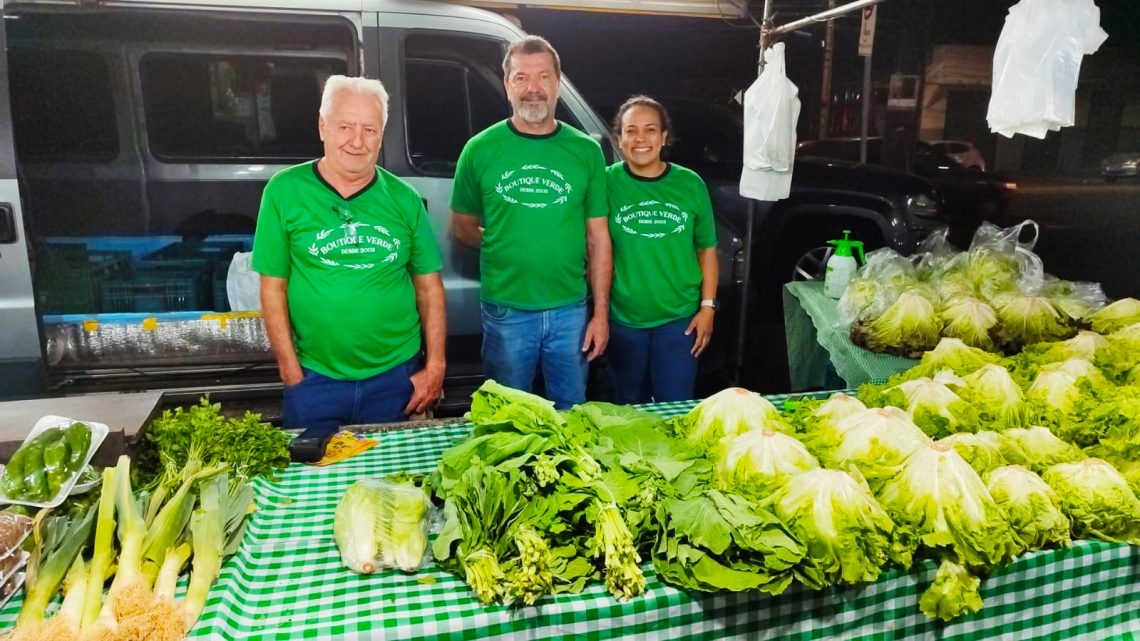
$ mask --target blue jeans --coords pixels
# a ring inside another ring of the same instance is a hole
[[[610,322],[610,336],[606,354],[613,381],[615,403],[626,404],[690,400],[693,396],[699,360],[690,353],[696,338],[696,334],[684,335],[691,319],[681,319],[651,328],[633,328],[614,321]]]
[[[409,377],[418,370],[418,360],[413,358],[381,374],[363,380],[337,380],[305,368],[301,383],[284,388],[282,415],[284,428],[304,428],[302,436],[311,437],[331,435],[345,425],[351,425],[392,422],[404,419],[403,411],[411,397],[414,388]]]
[[[481,306],[483,335],[482,354],[484,371],[487,377],[507,386],[525,391],[531,392],[537,368],[541,365],[545,388],[545,395],[560,410],[585,401],[588,363],[581,349],[584,340],[587,317],[585,302],[564,307],[540,311],[524,311],[484,302]]]

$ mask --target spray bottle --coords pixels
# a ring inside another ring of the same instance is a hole
[[[851,249],[857,249],[860,262],[865,262],[862,242],[849,239],[850,230],[843,230],[844,238],[840,240],[831,240],[827,243],[835,246],[835,251],[827,262],[824,284],[824,292],[826,296],[835,299],[841,298],[849,282],[856,272],[858,265]]]

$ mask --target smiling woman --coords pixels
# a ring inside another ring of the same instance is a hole
[[[614,278],[612,286],[609,361],[617,403],[684,400],[693,396],[699,354],[707,347],[712,332],[718,272],[715,227],[710,199],[704,182],[689,169],[663,161],[660,156],[672,130],[667,110],[658,102],[646,96],[634,96],[619,107],[614,126],[625,161],[616,163],[608,169],[607,189],[614,260]]]

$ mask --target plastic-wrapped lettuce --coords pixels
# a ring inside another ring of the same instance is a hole
[[[1073,318],[1086,318],[1105,306],[1107,298],[1100,284],[1091,282],[1076,282],[1056,279],[1047,275],[1040,293],[1051,300],[1056,307]]]
[[[369,574],[379,569],[398,568],[407,572],[417,571],[424,564],[428,538],[428,529],[426,518],[430,504],[424,491],[409,480],[395,477],[390,480],[364,479],[356,481],[343,496],[334,514],[333,533],[344,564],[355,572]]]
[[[977,292],[983,297],[989,299],[997,295],[1016,290],[1022,277],[1022,266],[1014,252],[984,246],[972,248],[961,256],[957,264],[951,267],[952,271],[961,270]]]
[[[990,364],[964,377],[965,386],[957,391],[960,397],[973,406],[978,415],[980,425],[984,428],[1000,430],[1027,425],[1028,407],[1025,403],[1021,389],[1012,378],[1007,370],[1001,366]]]
[[[1008,353],[1019,352],[1025,346],[1043,342],[1059,341],[1075,336],[1079,327],[1074,319],[1058,309],[1047,298],[1040,296],[1014,296],[1007,299],[996,308],[999,324],[995,334],[997,345]]]
[[[921,596],[919,605],[922,612],[928,617],[950,621],[959,616],[976,612],[984,606],[980,594],[980,578],[971,573],[967,568],[948,559],[943,559],[932,584]]]
[[[816,469],[791,478],[766,504],[787,526],[796,539],[805,544],[807,555],[804,561],[818,567],[829,583],[857,583],[877,580],[883,566],[891,559],[909,568],[910,551],[895,544],[893,534],[894,524],[864,483],[844,471]]]
[[[925,352],[935,347],[940,339],[941,323],[929,298],[912,289],[900,294],[896,301],[881,315],[874,319],[861,318],[851,326],[851,339],[853,343],[874,352],[894,354],[917,359]]]
[[[905,412],[896,407],[863,410],[837,422],[833,427],[820,427],[806,439],[810,448],[831,468],[848,470],[851,465],[857,467],[874,490],[887,479],[894,475],[902,463],[912,452],[931,440],[913,422]]]
[[[1058,438],[1051,430],[1041,425],[1028,428],[1012,428],[1002,432],[1002,454],[1009,463],[1024,465],[1036,472],[1040,473],[1052,466],[1061,463],[1068,463],[1082,460],[1087,457],[1079,448]]]
[[[990,352],[998,351],[993,336],[998,322],[996,313],[990,305],[976,298],[969,297],[955,299],[948,301],[938,313],[943,326],[942,336],[960,339],[966,344]]]
[[[935,442],[921,445],[907,458],[897,475],[887,481],[876,495],[898,527],[915,538],[926,547],[952,553],[956,560],[970,567],[990,568],[1006,560],[1017,550],[1007,517],[990,495],[976,471],[948,444]]]
[[[983,477],[990,494],[997,504],[1004,509],[1023,551],[1031,551],[1041,549],[1050,545],[1067,546],[1071,543],[1070,533],[1071,523],[1060,509],[1058,497],[1052,488],[1042,480],[1038,474],[1021,465],[1006,465],[990,471]]]
[[[1130,488],[1126,480],[1115,467],[1102,459],[1090,458],[1079,462],[1058,464],[1044,471],[1041,475],[1043,480],[1054,489],[1059,498],[1062,511],[1073,521],[1073,535],[1077,538],[1093,537],[1105,540],[1140,545],[1140,501]]]
[[[1140,300],[1132,298],[1125,298],[1116,301],[1091,315],[1087,319],[1090,323],[1093,331],[1103,334],[1110,334],[1133,324],[1140,323]]]
[[[999,433],[991,431],[981,431],[976,433],[961,433],[948,436],[939,440],[940,443],[949,444],[963,457],[980,476],[993,469],[1008,464],[1001,451],[1002,439]]]
[[[887,392],[888,404],[905,408],[916,425],[932,438],[938,438],[959,432],[972,432],[978,430],[978,417],[973,407],[964,401],[946,385],[929,378],[920,378],[899,384]]]
[[[948,272],[938,278],[934,281],[936,289],[942,301],[949,301],[964,298],[974,298],[978,295],[972,283],[965,274],[957,272]]]
[[[910,259],[889,248],[881,248],[867,253],[864,265],[859,268],[855,276],[848,284],[838,304],[838,312],[840,324],[847,325],[862,317],[874,317],[880,315],[897,297],[901,291],[918,284],[915,267]]]
[[[938,373],[949,370],[959,377],[969,375],[987,365],[1000,363],[1001,357],[965,344],[962,340],[955,338],[942,338],[934,349],[923,355],[920,363],[906,372],[902,378],[909,380],[924,377],[935,378]]]
[[[747,431],[724,439],[714,448],[715,472],[718,485],[721,489],[756,498],[764,498],[783,485],[791,478],[806,471],[820,468],[819,464],[800,441],[790,435],[766,429]]]
[[[699,447],[711,448],[724,438],[753,430],[771,429],[775,431],[792,432],[791,428],[784,422],[776,408],[760,395],[742,388],[736,387],[723,390],[703,400],[687,414],[674,420],[675,427],[678,432]]]

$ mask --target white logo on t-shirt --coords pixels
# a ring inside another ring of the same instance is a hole
[[[635,204],[629,204],[622,206],[614,220],[625,233],[651,239],[663,238],[671,234],[678,234],[685,231],[690,215],[676,204],[654,200],[646,200]]]
[[[308,248],[309,253],[325,265],[359,270],[372,269],[379,265],[391,264],[398,260],[401,243],[400,239],[393,236],[385,226],[357,222],[347,222],[337,227],[316,232],[314,241]],[[370,262],[363,262],[359,259],[375,259]]]
[[[573,188],[562,173],[557,170],[536,164],[527,164],[516,170],[505,171],[501,176],[495,189],[504,202],[536,209],[566,203]]]

